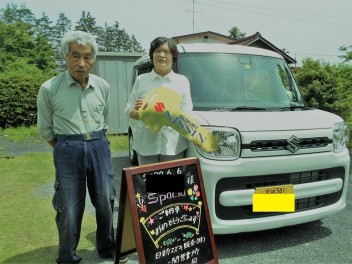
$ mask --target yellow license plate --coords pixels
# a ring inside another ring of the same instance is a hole
[[[255,193],[258,194],[293,194],[293,184],[289,184],[288,185],[266,186],[268,187],[259,187],[255,189]]]

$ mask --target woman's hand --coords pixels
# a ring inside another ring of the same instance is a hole
[[[143,103],[143,100],[142,99],[138,99],[137,101],[136,99],[135,107],[130,113],[130,117],[137,120],[140,120],[140,114],[139,110]]]

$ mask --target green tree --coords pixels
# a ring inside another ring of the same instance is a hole
[[[93,34],[96,38],[99,50],[99,51],[120,52],[144,52],[144,51],[140,44],[133,35],[131,36],[124,30],[126,29],[121,29],[119,24],[117,21],[110,27],[106,22],[103,27],[97,25],[95,18],[91,16],[90,12],[82,11],[81,17],[76,26],[75,25],[75,30],[81,30]]]
[[[58,16],[58,18],[54,27],[54,31],[53,34],[55,34],[55,39],[60,41],[65,34],[66,33],[71,30],[72,26],[72,23],[70,19],[66,17],[66,15],[62,12],[60,12]]]
[[[129,36],[125,30],[126,29],[119,29],[119,23],[117,22],[116,21],[113,27],[117,30],[116,31],[117,34],[115,40],[114,38],[114,43],[117,50],[118,51],[122,52],[125,51],[129,51],[131,47],[130,46],[130,40]]]
[[[22,4],[18,6],[17,4],[12,3],[6,5],[6,8],[0,10],[0,16],[3,21],[7,24],[9,24],[19,22],[24,22],[33,26],[35,25],[35,16],[30,9],[26,8],[26,4]]]
[[[239,28],[235,26],[233,27],[229,30],[230,35],[228,36],[234,39],[240,39],[245,37],[246,33],[241,32]]]
[[[35,46],[33,50],[34,55],[33,58],[35,65],[41,70],[45,72],[49,72],[49,73],[56,68],[55,59],[56,55],[51,44],[48,42],[47,38],[41,35],[37,35],[34,39]]]
[[[339,57],[345,60],[343,61],[346,62],[352,61],[352,45],[348,46],[343,46],[338,49],[345,54],[342,55],[340,56]]]
[[[36,19],[35,27],[38,34],[40,34],[43,36],[52,43],[53,43],[54,38],[53,33],[54,33],[53,31],[54,29],[52,25],[53,23],[46,14],[44,11],[39,19]]]
[[[97,27],[95,19],[91,16],[90,12],[82,11],[81,17],[79,21],[76,23],[75,30],[80,30],[86,32],[88,32],[94,35],[98,34],[97,33]]]
[[[131,37],[131,50],[129,51],[134,52],[145,52],[145,51],[142,47],[141,45],[137,40],[133,34]]]
[[[11,24],[6,24],[0,21],[0,48],[1,56],[0,60],[1,62],[0,71],[5,71],[7,64],[12,62],[19,58],[22,58],[26,60],[28,64],[35,65],[39,69],[49,71],[54,68],[54,54],[51,46],[43,36],[39,35],[35,36],[31,25],[22,22],[18,22]]]
[[[325,110],[331,112],[336,112],[334,107],[334,103],[338,98],[336,82],[332,75],[333,67],[327,64],[323,65],[318,61],[307,59],[303,61],[302,68],[298,69],[296,74],[296,78],[300,85],[303,95],[309,106],[316,108]]]
[[[36,97],[40,84],[46,79],[53,75],[54,63],[54,52],[51,45],[43,35],[35,33],[32,25],[20,21],[9,24],[0,21],[0,127],[4,128],[7,127],[28,126],[33,124],[36,118]]]
[[[352,127],[352,88],[351,90],[352,84],[352,66],[347,64],[339,64],[336,66],[337,70],[336,74],[339,97],[340,98],[336,103],[337,106],[340,111],[341,116],[347,121],[350,127]]]
[[[114,28],[105,23],[103,28],[99,26],[97,29],[97,36],[96,40],[98,45],[99,50],[102,51],[107,52],[111,52],[116,51],[113,43],[114,39]]]
[[[72,27],[72,23],[70,19],[66,17],[66,16],[63,12],[59,12],[58,18],[53,28],[52,37],[52,42],[56,56],[56,61],[57,67],[58,69],[62,69],[66,68],[64,63],[60,52],[61,40],[66,33],[70,31]]]
[[[308,58],[303,61],[302,67],[296,70],[295,77],[301,89],[304,98],[308,106],[328,111],[339,115],[342,117],[352,125],[351,113],[352,107],[351,103],[352,95],[352,91],[350,88],[352,85],[352,67],[348,65],[332,65]]]
[[[119,23],[115,20],[114,26],[109,26],[106,22],[104,27],[98,27],[97,31],[97,42],[100,51],[129,52],[144,52],[144,51],[140,44],[132,34],[131,38],[125,30],[126,29],[121,29]]]

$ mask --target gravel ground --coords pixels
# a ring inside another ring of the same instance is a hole
[[[8,140],[4,136],[0,136],[0,157],[7,157],[7,158],[33,152],[44,152],[51,151],[51,147],[45,142],[38,139],[33,141],[26,141],[16,142]]]

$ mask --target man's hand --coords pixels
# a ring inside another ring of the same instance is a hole
[[[52,148],[54,148],[56,143],[56,139],[52,139],[54,140],[48,141],[48,143]]]

